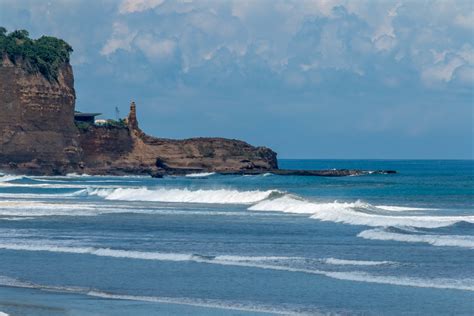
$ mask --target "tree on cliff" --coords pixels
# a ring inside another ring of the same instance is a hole
[[[7,34],[6,28],[0,26],[0,55],[7,55],[10,60],[15,63],[21,59],[26,62],[22,65],[29,71],[38,71],[44,75],[48,80],[57,80],[59,68],[62,64],[69,61],[70,54],[73,50],[71,46],[63,40],[53,37],[43,36],[36,40],[29,38],[29,33],[25,30],[16,30]]]

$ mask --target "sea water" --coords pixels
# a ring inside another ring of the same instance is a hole
[[[206,173],[166,178],[89,176],[70,175],[61,177],[0,176],[0,312],[12,315],[219,315],[290,314],[379,315],[420,314],[425,315],[474,314],[474,208],[473,203],[474,161],[415,161],[281,160],[281,168],[309,169],[353,168],[370,170],[395,169],[399,174],[382,175],[378,174],[339,178],[292,176],[280,176],[269,174],[243,176]]]

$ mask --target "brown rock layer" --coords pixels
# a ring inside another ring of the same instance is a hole
[[[206,171],[225,172],[247,170],[252,170],[256,172],[278,168],[277,164],[276,153],[265,147],[254,147],[242,141],[219,138],[197,138],[181,140],[164,139],[148,136],[140,130],[136,116],[136,107],[132,102],[126,128],[98,126],[92,126],[81,132],[80,141],[83,152],[83,172],[90,174],[127,174],[125,173],[158,175],[165,174],[181,174]]]
[[[13,62],[4,54],[0,60],[0,164],[13,169],[17,168],[30,173],[64,173],[76,168],[81,156],[81,150],[77,141],[78,132],[75,126],[73,118],[75,97],[73,73],[70,65],[65,63],[60,67],[57,81],[49,81],[40,73],[27,71],[28,67],[22,59]]]

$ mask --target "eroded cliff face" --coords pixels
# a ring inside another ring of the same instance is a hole
[[[4,54],[0,60],[0,169],[17,169],[21,172],[36,173],[62,174],[77,169],[81,158],[81,149],[78,142],[78,131],[74,123],[74,111],[75,97],[73,73],[71,67],[67,62],[60,66],[57,80],[49,81],[40,73],[27,71],[28,67],[23,60],[15,60],[15,64]]]

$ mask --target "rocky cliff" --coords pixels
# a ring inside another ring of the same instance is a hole
[[[30,67],[25,60],[21,59],[12,60],[4,53],[0,61],[0,169],[18,169],[22,172],[33,173],[63,173],[77,169],[81,156],[81,149],[78,142],[78,131],[74,123],[74,108],[75,96],[73,75],[71,66],[67,63],[63,63],[59,68],[57,80],[48,80],[41,73],[34,71],[29,71]]]
[[[264,171],[277,168],[276,153],[267,148],[252,146],[242,141],[219,138],[197,138],[182,140],[161,139],[146,135],[140,128],[136,116],[136,108],[133,103],[125,126],[102,126],[92,125],[78,129],[74,121],[75,95],[72,69],[69,63],[63,63],[58,69],[57,77],[53,80],[36,71],[20,58],[13,60],[3,53],[0,66],[0,169],[9,172],[33,174],[63,174],[71,172],[94,174],[150,174],[155,175],[210,171],[238,172],[244,170]]]
[[[266,147],[254,147],[242,141],[219,138],[196,138],[181,140],[177,140],[157,138],[146,135],[139,127],[136,115],[136,105],[132,103],[130,113],[126,121],[126,127],[100,126],[92,126],[81,131],[80,142],[83,152],[82,171],[89,174],[128,174],[126,173],[159,175],[168,174],[182,174],[194,172],[212,171],[219,172],[238,172],[246,170],[252,170],[259,172],[278,168],[277,164],[276,153]]]

